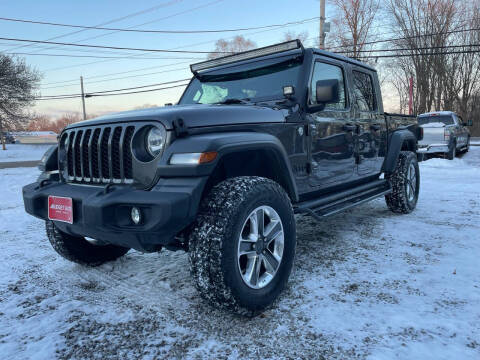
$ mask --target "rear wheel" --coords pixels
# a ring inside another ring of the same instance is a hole
[[[392,192],[386,195],[385,197],[388,208],[395,213],[402,213],[406,214],[411,212],[415,209],[419,194],[420,184],[420,176],[417,158],[413,152],[407,151],[401,151],[398,158],[395,170],[387,176],[387,179],[390,183],[392,187]]]
[[[295,252],[295,223],[292,207],[288,196],[280,185],[269,179],[257,177],[239,177],[226,180],[213,188],[208,196],[203,200],[199,214],[189,238],[189,255],[191,270],[195,284],[201,295],[215,306],[223,306],[244,314],[253,315],[271,304],[279,295],[287,283],[293,264]]]
[[[449,150],[448,154],[447,152],[447,157],[449,160],[453,160],[456,156],[456,142],[454,142]]]
[[[470,136],[468,136],[467,143],[466,147],[464,152],[467,153],[469,151],[470,145]]]
[[[55,251],[67,260],[83,265],[92,266],[97,266],[109,261],[112,261],[126,254],[130,249],[113,245],[98,245],[86,240],[85,238],[72,236],[59,230],[52,221],[46,221],[46,230],[48,238]]]

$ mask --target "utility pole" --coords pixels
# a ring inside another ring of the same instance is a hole
[[[325,28],[324,30],[325,24],[325,0],[320,0],[320,18],[319,37],[319,45],[320,49],[325,49]]]
[[[86,116],[85,99],[84,88],[83,81],[83,77],[81,76],[80,75],[81,92],[82,97],[83,113],[83,120],[86,120]]]

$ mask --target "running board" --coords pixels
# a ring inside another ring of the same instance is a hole
[[[338,193],[332,195],[328,195],[317,199],[303,202],[296,205],[294,209],[295,213],[307,213],[319,220],[323,217],[329,216],[385,195],[391,192],[392,190],[388,182],[382,179],[351,189]]]

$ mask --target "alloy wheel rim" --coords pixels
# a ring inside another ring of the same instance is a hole
[[[416,170],[414,165],[415,164],[411,163],[407,172],[406,185],[405,183],[406,188],[407,198],[409,202],[413,201],[416,193],[416,185],[417,181],[416,176]]]
[[[268,206],[260,206],[255,209],[249,214],[242,227],[239,238],[237,253],[237,263],[242,278],[245,284],[251,288],[258,289],[265,287],[273,280],[280,266],[283,257],[284,243],[284,234],[283,225],[280,217],[274,209]]]

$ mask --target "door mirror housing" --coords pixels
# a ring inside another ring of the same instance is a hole
[[[309,112],[313,112],[322,111],[328,103],[334,103],[339,102],[339,79],[327,79],[325,80],[320,80],[316,82],[316,91],[315,98],[316,104],[309,106]]]
[[[339,101],[339,83],[338,79],[328,79],[326,80],[320,80],[316,82],[316,103],[319,104],[335,103]]]

